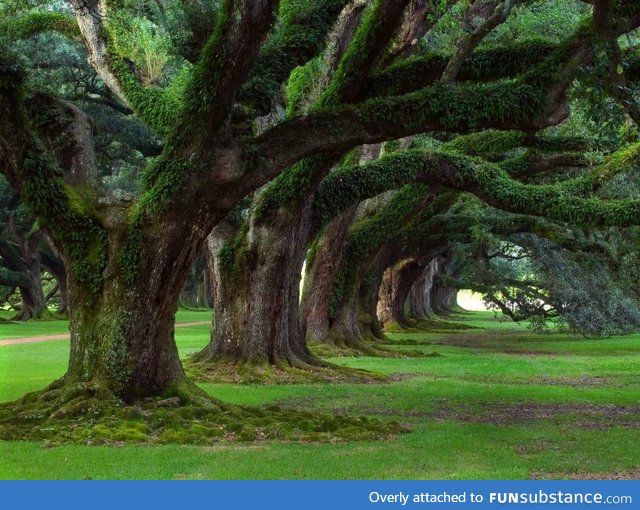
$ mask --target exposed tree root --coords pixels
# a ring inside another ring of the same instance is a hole
[[[384,329],[385,333],[451,333],[452,331],[473,330],[480,329],[480,328],[462,323],[435,319],[423,319],[425,320],[412,321],[409,328],[402,326],[395,322],[390,322],[385,324]]]
[[[263,408],[232,405],[215,400],[191,383],[180,384],[163,396],[129,404],[122,402],[105,386],[97,382],[65,384],[59,381],[42,391],[29,394],[17,401],[0,405],[0,440],[44,440],[51,444],[66,443],[100,444],[150,443],[210,444],[221,441],[256,441],[270,439],[293,441],[339,441],[389,438],[406,430],[394,422],[382,422],[375,419],[327,415],[293,410],[284,410],[276,406],[268,406]]]
[[[319,343],[315,342],[310,342],[309,347],[313,353],[317,356],[325,358],[338,357],[362,357],[360,356],[375,357],[410,358],[424,357],[424,355],[421,351],[413,350],[404,350],[390,349],[383,346],[386,344],[394,345],[392,341],[384,341],[376,340],[376,343],[362,342],[355,343],[333,342],[330,343],[326,342]]]
[[[385,345],[396,346],[422,346],[437,345],[441,345],[441,342],[426,340],[407,338],[402,338],[400,339],[391,339],[384,342]],[[429,357],[429,354],[425,354],[425,356]]]
[[[297,366],[241,363],[225,360],[201,362],[190,360],[184,364],[186,372],[191,380],[206,382],[245,384],[298,384],[321,383],[372,383],[389,381],[388,376],[368,371],[339,366],[324,362],[321,366],[310,366],[303,367]]]
[[[20,312],[11,318],[9,322],[41,321],[46,321],[63,320],[68,319],[68,315],[61,313],[52,311],[47,309],[41,311],[39,315],[35,316],[30,315],[28,312]]]

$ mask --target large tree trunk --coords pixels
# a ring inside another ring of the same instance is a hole
[[[448,315],[452,312],[460,308],[457,303],[457,297],[458,289],[446,283],[443,277],[454,276],[456,268],[456,261],[450,258],[445,258],[438,266],[437,274],[435,275],[430,298],[432,309],[437,314],[444,315]]]
[[[225,266],[225,260],[220,251],[236,233],[227,224],[216,227],[209,237],[208,246],[214,261],[214,316],[211,342],[194,357],[194,361],[222,361],[235,363],[266,364],[280,367],[289,366],[303,368],[322,364],[312,356],[306,346],[300,323],[299,310],[299,294],[300,278],[308,243],[307,223],[287,214],[278,214],[278,222],[260,223],[251,222],[250,229],[243,241],[242,253],[236,253],[231,267]]]
[[[46,310],[46,302],[42,285],[41,272],[41,264],[38,252],[39,235],[36,234],[23,240],[21,247],[20,271],[25,278],[22,278],[18,286],[22,302],[20,311],[14,320],[27,320],[41,317]]]
[[[21,310],[14,320],[20,320],[22,321],[41,317],[46,310],[46,303],[42,285],[39,261],[32,261],[27,268],[25,273],[28,277],[26,283],[19,286],[19,290],[21,297]]]
[[[179,302],[181,306],[189,308],[206,308],[211,306],[210,286],[207,263],[205,253],[199,255],[188,273],[187,279],[184,287],[181,292]]]
[[[323,342],[328,344],[357,350],[369,353],[373,352],[373,347],[370,342],[385,338],[377,315],[379,291],[385,268],[391,255],[389,247],[385,246],[374,256],[362,262],[358,271],[358,282],[355,289],[350,297],[342,303],[331,321],[329,332]]]
[[[393,290],[392,301],[392,319],[404,328],[411,327],[411,323],[407,313],[408,311],[407,305],[409,294],[413,285],[424,269],[424,258],[407,260],[396,266],[396,283]]]
[[[363,335],[362,324],[362,311],[357,293],[344,303],[337,312],[335,319],[332,322],[327,336],[324,338],[322,343],[341,348],[352,349],[366,353],[373,352],[373,348],[368,343]]]
[[[412,286],[409,296],[409,313],[411,318],[415,320],[425,320],[430,318],[434,313],[431,302],[431,292],[434,282],[434,278],[438,270],[439,258],[434,258],[424,269],[422,273]]]
[[[70,325],[72,346],[69,367],[65,378],[66,382],[102,381],[109,389],[126,401],[149,396],[160,395],[170,390],[173,385],[183,381],[184,375],[174,340],[174,319],[175,307],[154,307],[153,303],[158,301],[158,296],[150,295],[147,287],[132,285],[119,279],[108,283],[98,299],[86,299],[86,288],[70,277],[71,304]]]
[[[417,260],[410,259],[401,261],[390,267],[385,270],[379,292],[378,315],[383,325],[396,324],[403,328],[407,328],[411,327],[409,319],[407,318],[405,306],[409,292],[412,286],[422,269],[421,263]]]
[[[379,290],[379,295],[377,307],[377,315],[383,327],[393,321],[393,307],[392,305],[394,281],[393,268],[387,268],[383,274]]]
[[[457,297],[458,289],[444,283],[436,281],[436,282],[432,289],[431,296],[432,308],[436,314],[447,315],[459,308],[457,302]]]
[[[322,342],[328,335],[330,324],[330,302],[336,278],[342,258],[342,252],[347,239],[347,234],[356,214],[357,206],[343,213],[330,224],[317,242],[313,257],[306,268],[301,305],[301,316],[307,341]]]
[[[50,245],[50,241],[47,240],[48,245],[41,248],[40,252],[43,265],[46,269],[56,280],[58,287],[59,302],[58,307],[58,313],[62,314],[66,314],[69,308],[68,299],[67,270],[62,259]]]
[[[96,281],[77,271],[78,264],[67,259],[70,308],[71,351],[68,371],[64,378],[65,383],[92,382],[105,386],[121,399],[128,402],[148,397],[171,395],[188,387],[195,388],[186,379],[178,354],[174,338],[175,315],[179,295],[188,272],[200,248],[200,232],[198,228],[185,229],[182,221],[163,222],[151,231],[141,232],[137,246],[135,263],[123,255],[130,249],[131,238],[125,224],[114,221],[107,232],[104,268]],[[110,215],[117,220],[120,206],[116,205]]]
[[[379,291],[382,281],[384,270],[379,266],[385,263],[379,258],[361,283],[359,291],[360,308],[361,312],[360,319],[360,327],[363,338],[373,341],[382,340],[386,339],[384,333],[382,324],[379,319],[377,312],[379,296]]]

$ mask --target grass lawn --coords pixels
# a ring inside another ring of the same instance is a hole
[[[471,479],[480,478],[501,479],[540,477],[627,476],[640,476],[640,335],[595,340],[562,334],[536,335],[507,322],[496,321],[491,312],[476,312],[459,317],[459,322],[476,328],[462,331],[397,333],[389,336],[399,342],[395,349],[420,350],[431,356],[420,358],[338,358],[332,362],[393,375],[393,381],[382,384],[329,384],[273,386],[202,385],[209,393],[223,400],[240,404],[263,405],[275,402],[283,406],[373,416],[401,421],[411,427],[411,432],[389,441],[336,444],[299,444],[270,441],[251,444],[214,443],[210,446],[45,446],[39,443],[0,442],[0,478],[264,478]],[[64,372],[69,346],[67,340],[0,347],[0,402],[40,389]],[[66,323],[36,322],[29,324],[0,325],[0,339],[60,332],[54,328]],[[209,326],[197,326],[176,330],[181,355],[195,351],[208,341]],[[209,313],[182,311],[181,322],[208,320]],[[29,333],[16,331],[28,327]]]
[[[0,322],[0,340],[46,335],[55,335],[69,333],[69,324],[68,320],[36,320],[35,321],[4,323]],[[210,311],[178,310],[176,317],[176,323],[183,323],[205,321],[210,321],[212,316]],[[0,318],[9,319],[16,313],[14,312],[0,311]]]

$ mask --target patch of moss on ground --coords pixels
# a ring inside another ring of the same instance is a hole
[[[369,357],[412,358],[419,358],[424,356],[423,352],[416,350],[397,350],[386,347],[384,345],[392,345],[396,343],[388,339],[375,344],[371,343],[366,343],[364,348],[361,350],[344,346],[313,342],[309,343],[309,348],[314,355],[321,358],[327,358],[360,357],[364,356]]]
[[[265,384],[269,385],[286,384],[328,384],[361,383],[366,384],[388,381],[388,376],[364,370],[327,364],[325,367],[311,367],[304,369],[289,367],[277,367],[266,365],[236,364],[229,362],[197,362],[187,361],[183,364],[190,379],[199,382],[245,384]]]
[[[363,417],[337,416],[297,410],[282,409],[278,406],[252,407],[226,404],[194,391],[195,398],[189,398],[189,392],[181,391],[169,398],[151,398],[132,404],[126,404],[117,398],[105,387],[95,383],[78,383],[58,387],[52,386],[42,391],[29,394],[17,401],[0,405],[0,440],[16,440],[45,441],[48,445],[68,443],[116,445],[134,443],[165,444],[169,443],[209,445],[222,441],[240,441],[249,442],[273,439],[303,442],[333,442],[390,438],[406,430],[396,423]]]
[[[413,322],[409,328],[404,327],[395,322],[390,322],[384,325],[384,331],[387,333],[426,333],[448,333],[452,331],[458,331],[478,329],[477,327],[466,324],[436,319],[426,319]]]

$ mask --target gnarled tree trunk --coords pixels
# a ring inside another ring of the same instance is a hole
[[[308,265],[306,269],[301,304],[301,316],[303,329],[306,333],[307,341],[322,342],[328,335],[330,324],[330,301],[342,257],[342,253],[350,227],[356,214],[357,207],[353,207],[335,219],[318,240],[312,260],[308,260]]]
[[[42,285],[40,260],[36,252],[29,251],[25,254],[26,260],[23,274],[26,276],[25,282],[18,286],[22,302],[20,313],[16,316],[15,320],[27,320],[41,317],[46,310],[46,303]]]
[[[422,320],[429,319],[434,313],[431,302],[431,290],[433,286],[435,274],[437,273],[439,261],[439,258],[434,258],[424,269],[420,276],[414,283],[409,294],[409,310],[410,318],[416,320]]]
[[[408,328],[411,326],[407,315],[405,306],[411,287],[422,270],[422,264],[420,260],[412,259],[408,259],[399,262],[385,270],[379,293],[378,314],[383,325],[392,324],[396,324],[403,328]]]
[[[377,314],[379,291],[382,281],[384,271],[392,254],[389,246],[384,246],[374,255],[361,262],[358,272],[358,282],[351,296],[342,303],[331,322],[329,333],[322,342],[332,345],[349,348],[365,352],[372,352],[372,346],[369,342],[385,338],[379,318]]]
[[[224,255],[219,252],[236,234],[228,225],[216,227],[209,237],[208,246],[214,261],[214,316],[211,342],[193,358],[197,362],[218,361],[304,368],[322,363],[313,357],[307,348],[301,328],[299,313],[299,294],[300,278],[307,247],[307,226],[297,219],[280,214],[279,223],[259,224],[251,222],[250,230],[244,238],[241,252],[234,253],[233,262],[225,267]]]
[[[48,245],[43,247],[40,251],[43,266],[56,280],[58,288],[59,301],[58,308],[58,313],[63,314],[67,314],[69,307],[67,277],[67,271],[62,258]],[[51,244],[48,240],[47,244]]]
[[[0,276],[0,283],[7,286],[18,288],[21,299],[21,307],[19,312],[13,319],[23,321],[35,318],[40,318],[46,310],[46,302],[42,285],[40,257],[38,253],[39,234],[26,236],[18,241],[14,247],[5,242],[1,242],[0,251],[6,269]]]
[[[183,289],[181,292],[179,302],[181,307],[194,308],[207,308],[211,306],[210,284],[206,256],[203,252],[197,258],[189,272]]]
[[[431,289],[431,295],[430,300],[433,311],[437,314],[444,315],[448,315],[460,308],[457,303],[457,299],[458,289],[448,284],[445,278],[453,276],[456,271],[456,260],[446,256],[438,266],[438,270],[434,278],[434,282]]]
[[[144,240],[140,249],[140,260],[133,279],[122,266],[125,237],[119,232],[109,232],[107,258],[102,285],[97,290],[84,278],[79,277],[71,262],[68,276],[70,304],[71,355],[65,382],[98,382],[105,385],[125,402],[151,396],[171,394],[182,383],[186,381],[174,339],[175,314],[179,294],[191,264],[199,249],[197,237],[193,235],[182,236],[176,224],[173,228],[160,229],[161,234],[157,238]]]

